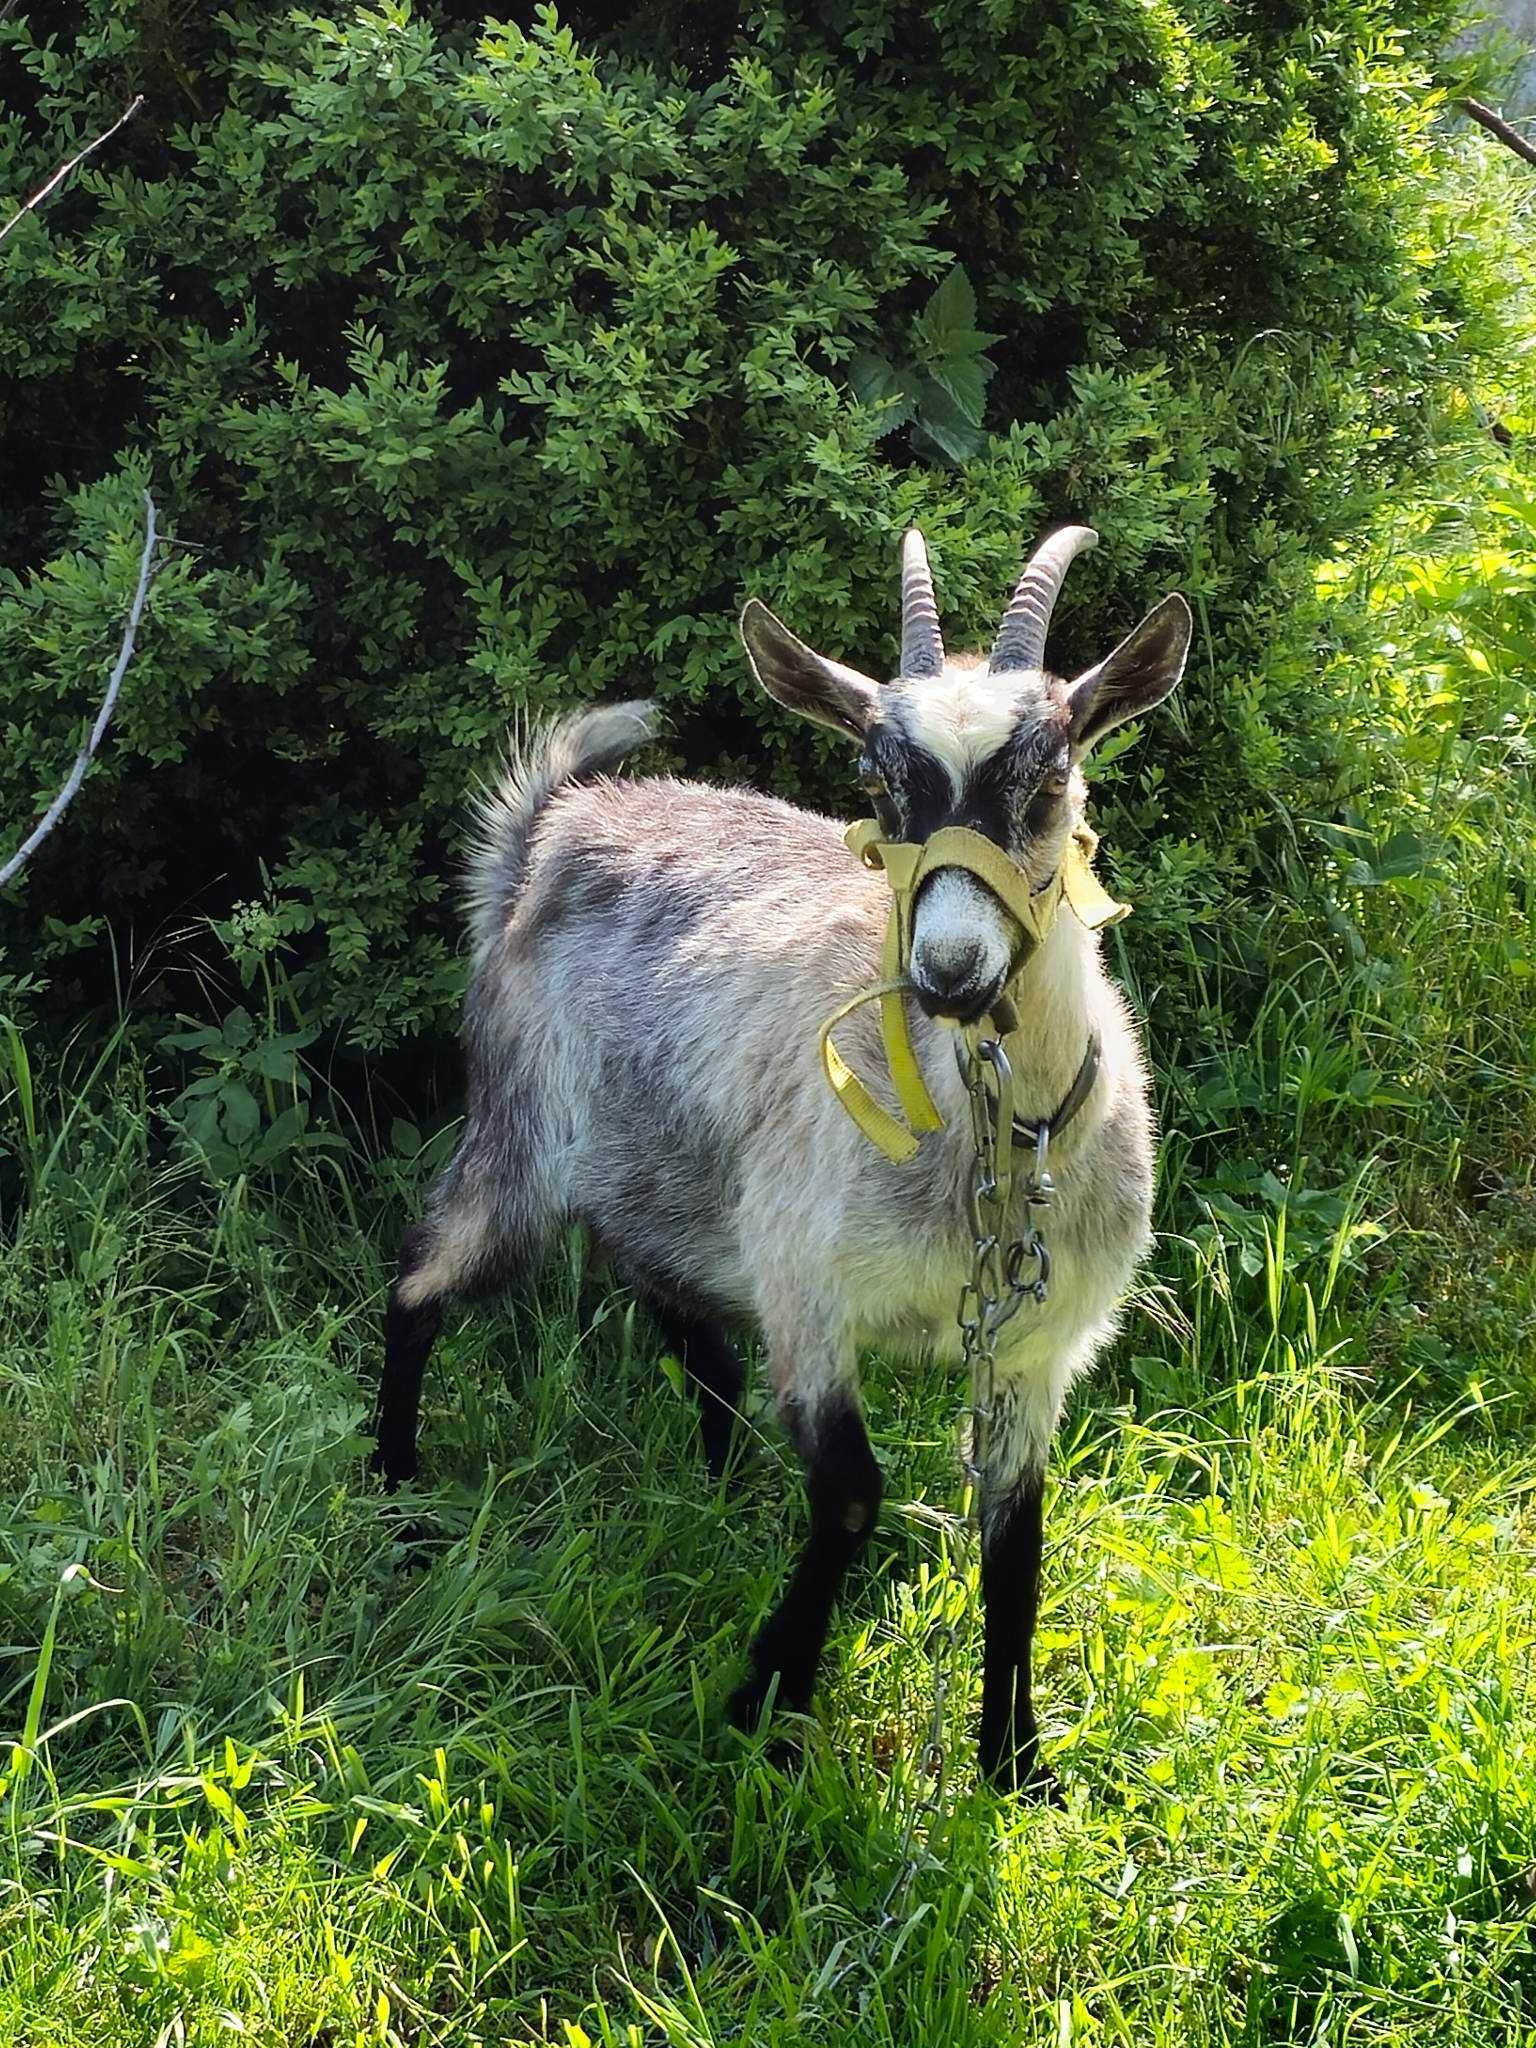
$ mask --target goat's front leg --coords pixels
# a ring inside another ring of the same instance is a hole
[[[980,1756],[981,1771],[997,1789],[1049,1799],[1060,1797],[1055,1777],[1040,1760],[1031,1688],[1032,1647],[1038,1611],[1043,1544],[1044,1459],[1026,1466],[1000,1485],[993,1479],[986,1489],[982,1517],[982,1584],[985,1636]]]
[[[809,1396],[800,1395],[776,1373],[781,1409],[805,1466],[811,1517],[810,1531],[785,1594],[751,1646],[751,1674],[732,1697],[730,1713],[739,1726],[755,1725],[776,1682],[779,1703],[800,1712],[809,1706],[835,1600],[844,1576],[872,1533],[883,1490],[883,1478],[869,1441],[851,1375]]]
[[[982,1455],[982,1583],[985,1635],[980,1761],[983,1775],[999,1790],[1059,1803],[1060,1791],[1054,1774],[1041,1762],[1032,1695],[1032,1652],[1039,1605],[1043,1544],[1043,1498],[1047,1453],[1072,1376],[1070,1351],[1048,1340],[1027,1342],[1006,1362],[1001,1362]]]

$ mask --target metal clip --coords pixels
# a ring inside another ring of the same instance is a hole
[[[1035,1206],[1048,1207],[1055,1195],[1055,1186],[1048,1167],[1050,1136],[1050,1123],[1042,1119],[1035,1128],[1033,1139],[1034,1145],[1034,1159],[1032,1171],[1026,1187],[1026,1201]]]

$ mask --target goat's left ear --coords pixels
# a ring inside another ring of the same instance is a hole
[[[1074,757],[1081,758],[1113,728],[1154,708],[1170,694],[1182,675],[1194,627],[1189,606],[1181,595],[1166,596],[1105,659],[1079,676],[1069,688],[1070,738]]]
[[[768,694],[787,708],[862,741],[878,700],[879,686],[861,673],[820,655],[792,634],[760,600],[749,599],[740,617],[740,632],[754,675]]]

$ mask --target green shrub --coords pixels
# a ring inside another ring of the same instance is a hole
[[[451,884],[465,792],[511,720],[595,695],[653,691],[673,715],[677,759],[813,796],[843,790],[843,764],[750,693],[732,624],[744,592],[761,591],[808,637],[868,667],[892,658],[895,534],[916,517],[930,534],[946,616],[978,636],[990,628],[1025,544],[1061,517],[1091,519],[1105,538],[1064,599],[1059,655],[1084,660],[1173,583],[1196,601],[1201,641],[1183,705],[1105,778],[1107,848],[1145,910],[1135,941],[1162,1030],[1192,1029],[1209,1000],[1191,966],[1219,921],[1223,956],[1249,962],[1294,840],[1286,806],[1339,784],[1342,747],[1312,569],[1415,462],[1439,396],[1494,313],[1495,279],[1438,219],[1427,64],[1452,22],[1449,0],[1398,12],[1378,0],[993,0],[830,0],[820,8],[538,10],[517,27],[399,3],[319,20],[239,0],[221,15],[91,0],[69,9],[22,5],[0,25],[0,54],[21,82],[0,131],[0,187],[20,197],[141,89],[144,113],[0,250],[0,448],[13,513],[0,540],[0,813],[10,845],[60,782],[119,636],[149,480],[173,536],[113,735],[67,821],[0,905],[0,970],[51,975],[57,1001],[101,990],[109,933],[120,958],[191,914],[225,919],[238,956],[281,949],[308,1016],[371,1048],[449,1024],[464,974]]]

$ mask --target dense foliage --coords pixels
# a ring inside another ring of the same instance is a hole
[[[947,615],[985,631],[1027,541],[1062,516],[1091,519],[1105,538],[1063,601],[1061,656],[1085,659],[1172,583],[1196,601],[1201,645],[1182,706],[1109,774],[1107,842],[1145,909],[1136,940],[1165,1034],[1243,1019],[1240,983],[1201,977],[1218,951],[1260,984],[1260,931],[1273,890],[1331,889],[1343,870],[1319,837],[1359,778],[1312,568],[1414,460],[1441,395],[1489,318],[1498,282],[1435,217],[1427,65],[1451,8],[1370,0],[1060,0],[572,10],[482,25],[449,5],[359,8],[322,21],[242,1],[222,13],[22,4],[0,23],[11,101],[0,126],[0,185],[19,199],[142,89],[145,111],[0,251],[0,448],[10,513],[0,543],[0,811],[8,850],[62,779],[120,631],[148,479],[173,536],[113,737],[67,822],[0,906],[0,974],[51,979],[55,1003],[103,991],[109,935],[121,975],[167,927],[213,915],[246,960],[278,950],[307,1020],[376,1047],[449,1022],[462,976],[450,882],[464,793],[510,720],[599,694],[656,692],[690,764],[810,793],[837,787],[830,755],[749,693],[731,621],[755,589],[828,650],[876,667],[892,654],[894,534],[915,515],[930,534]]]

